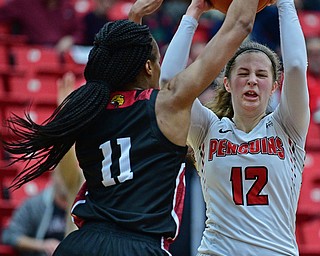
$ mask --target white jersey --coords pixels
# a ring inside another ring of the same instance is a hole
[[[218,119],[214,113],[203,106],[199,101],[194,103],[189,141],[196,153],[197,168],[201,179],[202,189],[207,209],[207,222],[199,252],[204,254],[223,255],[246,255],[272,256],[279,255],[298,255],[298,249],[295,240],[295,216],[302,178],[302,172],[305,155],[304,149],[295,143],[300,140],[290,128],[286,129],[278,110],[262,119],[258,125],[249,133],[238,130],[233,122],[227,118]]]
[[[227,118],[220,119],[210,110],[203,106],[197,99],[192,108],[190,131],[188,137],[188,142],[195,152],[197,168],[201,179],[203,194],[207,209],[206,213],[207,217],[206,227],[199,249],[199,255],[248,256],[271,256],[286,255],[295,256],[299,255],[295,235],[295,217],[301,185],[305,153],[304,148],[310,115],[308,106],[309,98],[306,77],[307,61],[306,48],[303,35],[294,5],[294,0],[278,0],[277,5],[279,13],[281,44],[281,49],[284,71],[284,78],[280,102],[275,111],[263,118],[253,130],[248,133],[239,130],[231,120]],[[184,16],[178,29],[166,52],[161,69],[161,80],[168,80],[185,67],[193,32],[198,24],[189,17]]]

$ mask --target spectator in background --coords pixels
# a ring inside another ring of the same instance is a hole
[[[61,177],[59,177],[58,172],[54,172],[52,178],[52,185],[50,185],[39,194],[26,199],[15,211],[7,228],[4,229],[2,236],[2,243],[12,245],[18,252],[19,250],[21,256],[29,256],[52,255],[55,249],[58,245],[65,235],[66,221],[67,195]]]
[[[70,217],[71,208],[75,195],[83,181],[83,177],[76,159],[74,148],[71,148],[59,164],[56,169],[52,174],[50,182],[46,189],[36,195],[29,198],[25,201],[16,209],[8,226],[3,232],[2,237],[2,243],[11,245],[20,252],[20,256],[29,256],[52,255],[58,245],[65,235],[76,229]],[[58,92],[57,103],[60,104],[66,96],[72,92],[75,86],[75,76],[71,73],[66,73],[58,82]]]
[[[300,0],[302,3],[302,9],[307,10],[320,11],[320,0]]]
[[[279,22],[279,18],[277,8],[274,4],[271,6],[267,7],[262,10],[258,14],[257,12],[255,23],[252,31],[249,37],[254,41],[260,43],[269,47],[278,54],[280,54],[280,39]]]
[[[186,11],[188,6],[191,1],[183,0],[166,0],[163,4],[158,11],[148,16],[144,17],[144,24],[148,25],[153,36],[157,42],[159,46],[161,52],[165,52],[163,50],[168,44],[172,38],[177,28],[177,24],[179,23],[181,17]]]
[[[308,84],[310,100],[310,107],[312,117],[313,115],[316,111],[320,109],[320,35],[318,36],[311,37],[306,39],[306,43],[308,55],[308,68],[307,72]]]
[[[88,13],[84,15],[83,20],[84,27],[83,32],[84,32],[82,45],[83,44],[84,45],[92,46],[94,39],[95,34],[101,29],[106,22],[110,20],[108,17],[108,10],[113,6],[116,1],[117,0],[93,0],[94,6],[93,10],[89,11]]]
[[[73,5],[71,1],[67,0],[11,0],[0,8],[0,22],[13,23],[19,27],[19,33],[27,36],[27,42],[31,44],[40,44],[55,47],[60,52],[68,51],[73,44],[82,42],[82,28],[80,19],[77,15]]]
[[[306,39],[306,44],[308,55],[308,67],[307,72],[308,86],[310,101],[310,110],[311,114],[310,127],[308,134],[307,143],[308,147],[319,147],[319,130],[320,126],[316,124],[320,124],[320,12],[315,10],[307,10],[303,9],[303,0],[298,0],[300,9],[298,13],[304,35]]]

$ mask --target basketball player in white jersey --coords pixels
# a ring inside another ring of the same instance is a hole
[[[299,22],[293,0],[277,0],[280,23],[281,50],[284,69],[280,103],[271,114],[267,110],[269,99],[276,90],[279,82],[279,62],[277,56],[269,48],[249,41],[242,46],[225,67],[223,83],[209,109],[196,100],[192,109],[192,119],[189,132],[188,141],[195,152],[196,164],[201,180],[203,194],[206,204],[206,226],[198,252],[198,256],[216,255],[235,256],[260,256],[299,255],[295,234],[295,217],[300,190],[305,156],[305,144],[309,121],[309,100],[306,77],[307,59],[305,41]],[[167,80],[186,66],[187,48],[184,53],[180,45],[191,39],[178,31],[167,51],[163,62],[161,80]]]

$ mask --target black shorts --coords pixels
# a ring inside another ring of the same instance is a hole
[[[81,228],[69,234],[59,245],[53,255],[54,256],[167,256],[171,254],[163,248],[163,242],[159,236],[159,238],[133,232],[124,229],[110,223],[87,223]]]

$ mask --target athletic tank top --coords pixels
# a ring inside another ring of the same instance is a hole
[[[158,127],[155,114],[155,102],[159,90],[149,89],[150,90],[116,92],[112,93],[109,104],[105,110],[90,127],[83,131],[76,143],[76,154],[86,180],[86,195],[80,193],[75,202],[72,213],[76,221],[101,221],[114,222],[121,226],[134,231],[163,236],[167,238],[175,238],[178,232],[182,213],[185,190],[184,173],[185,159],[187,147],[178,146],[170,142],[162,133]]]

